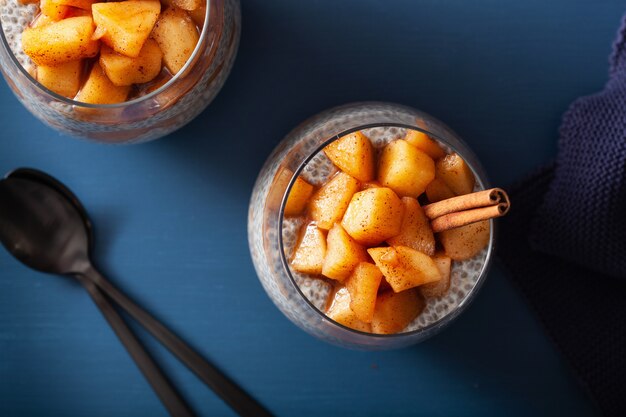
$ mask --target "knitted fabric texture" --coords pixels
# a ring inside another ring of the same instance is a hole
[[[550,336],[573,369],[575,375],[604,415],[608,417],[626,417],[626,333],[624,325],[626,321],[626,281],[610,277],[550,255],[533,251],[528,242],[528,229],[537,213],[537,202],[542,201],[554,176],[553,169],[549,169],[535,175],[529,180],[509,192],[513,204],[510,212],[501,222],[498,255],[508,269],[514,281],[538,316]]]
[[[563,259],[615,277],[626,278],[626,38],[626,18],[619,32],[610,61],[610,79],[602,93],[577,99],[564,115],[560,131],[559,147],[554,178],[532,224],[531,244],[534,249],[557,256]]]
[[[511,192],[512,210],[502,222],[499,255],[551,336],[603,414],[610,417],[626,416],[626,279],[626,155],[626,17],[622,23],[610,62],[610,79],[603,92],[576,100],[564,116],[560,131],[559,150],[555,165],[536,174]]]

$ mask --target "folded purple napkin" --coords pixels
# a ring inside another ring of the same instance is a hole
[[[503,220],[499,254],[551,336],[572,366],[577,376],[595,401],[602,413],[607,416],[626,416],[626,18],[624,18],[610,61],[610,80],[602,92],[576,100],[564,115],[560,131],[559,148],[555,164],[537,173],[510,192],[514,204],[508,217]]]

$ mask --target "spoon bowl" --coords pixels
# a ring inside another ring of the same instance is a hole
[[[62,275],[79,274],[89,267],[90,234],[81,214],[74,204],[55,189],[36,181],[22,177],[18,174],[17,176],[10,176],[0,181],[0,240],[5,248],[16,258],[30,268],[43,272]]]
[[[8,173],[5,177],[6,179],[15,178],[20,178],[36,182],[49,187],[55,190],[66,198],[71,203],[81,216],[88,235],[89,251],[91,253],[93,246],[94,239],[93,230],[93,224],[90,219],[85,208],[73,192],[61,182],[55,178],[41,171],[30,168],[18,168]]]

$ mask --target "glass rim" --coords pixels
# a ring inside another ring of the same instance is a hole
[[[210,16],[211,2],[215,0],[206,0],[205,20],[197,43],[192,53],[183,67],[167,82],[157,89],[148,94],[137,97],[131,100],[112,104],[94,104],[86,103],[67,98],[49,89],[35,79],[20,62],[15,55],[10,47],[5,35],[2,19],[0,19],[0,36],[2,47],[8,54],[12,62],[25,77],[35,86],[44,93],[61,102],[67,105],[78,107],[94,109],[112,109],[123,108],[137,104],[150,99],[162,93],[167,90],[176,82],[183,77],[182,76],[191,66],[196,64],[195,59],[200,52],[200,46],[207,36],[208,32],[208,24]]]
[[[412,331],[390,334],[378,334],[354,329],[337,322],[329,317],[322,311],[316,307],[302,291],[296,282],[290,267],[284,248],[283,233],[284,211],[288,197],[295,182],[308,163],[328,145],[341,137],[360,130],[379,127],[395,127],[415,130],[426,134],[443,143],[457,153],[457,148],[437,135],[423,128],[403,123],[383,122],[385,123],[373,123],[361,125],[343,131],[327,139],[310,153],[299,165],[293,174],[282,198],[279,213],[279,228],[278,239],[281,262],[291,284],[299,295],[315,313],[321,316],[322,320],[326,320],[338,327],[360,336],[377,339],[397,339],[410,337],[422,333],[431,336],[453,321],[469,306],[484,283],[491,266],[495,246],[496,228],[493,219],[489,220],[490,224],[490,234],[487,252],[478,277],[475,284],[469,292],[453,310],[426,326]],[[488,179],[480,176],[479,172],[471,161],[469,162],[464,159],[483,188],[489,184]]]

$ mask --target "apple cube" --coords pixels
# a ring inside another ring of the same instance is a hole
[[[327,249],[322,268],[322,274],[327,277],[342,282],[349,277],[356,266],[361,262],[365,262],[369,260],[366,250],[347,234],[345,230],[337,222],[328,233],[327,240]]]
[[[93,104],[111,104],[120,103],[125,101],[130,91],[131,86],[117,86],[112,83],[106,75],[97,61],[93,66],[88,78],[76,98],[77,101]]]
[[[31,28],[35,28],[48,25],[49,24],[55,22],[55,20],[54,20],[45,14],[44,13],[40,13],[31,24],[30,26]]]
[[[324,152],[329,159],[340,169],[360,181],[367,182],[373,180],[374,176],[374,149],[369,139],[359,131],[341,137],[324,148]]]
[[[393,334],[403,331],[423,310],[425,306],[425,302],[416,289],[410,289],[399,293],[389,292],[380,294],[377,299],[374,313],[371,325],[373,333],[380,334]]]
[[[435,164],[430,156],[403,140],[396,140],[385,146],[380,157],[378,170],[378,180],[383,186],[391,188],[400,196],[406,196],[417,197],[424,192],[427,186],[435,178]]]
[[[360,320],[352,310],[350,306],[351,302],[350,294],[346,288],[342,287],[336,291],[330,308],[327,310],[326,315],[334,321],[352,329],[364,332],[371,332],[371,325]]]
[[[433,256],[435,252],[435,239],[429,221],[419,203],[415,198],[409,197],[403,197],[402,202],[404,206],[404,215],[399,234],[387,239],[387,243],[392,246],[406,246],[422,252],[429,256]]]
[[[92,5],[98,0],[51,0],[59,4],[80,9],[85,10],[91,11]]]
[[[389,247],[369,248],[368,252],[387,280],[394,292],[399,292],[431,282],[437,281],[441,279],[441,274],[432,258],[421,252],[411,248],[402,246],[396,247]]]
[[[427,187],[425,192],[429,202],[432,203],[444,200],[451,198],[455,196],[454,192],[449,188],[447,184],[440,179],[436,177]]]
[[[351,237],[361,244],[370,246],[379,244],[389,238],[399,234],[403,219],[404,208],[402,202],[391,188],[372,188],[358,192],[353,196],[343,217],[342,225]]]
[[[295,181],[290,191],[284,210],[284,216],[296,216],[301,214],[304,210],[314,190],[314,186],[299,177]]]
[[[318,190],[313,196],[309,204],[310,216],[317,224],[321,229],[329,230],[333,225],[341,220],[348,206],[353,195],[359,190],[360,186],[359,182],[354,178],[344,173],[340,172]]]
[[[206,4],[206,0],[172,0],[173,4],[179,8],[188,11],[197,10],[201,5]]]
[[[152,36],[158,43],[163,53],[165,66],[173,74],[177,74],[184,66],[192,54],[199,39],[198,32],[196,26],[188,14],[183,10],[173,7],[168,7],[161,15],[156,23]]]
[[[438,160],[436,166],[436,176],[447,184],[450,189],[457,195],[467,194],[473,192],[475,183],[475,178],[473,173],[464,160],[457,154],[454,153],[448,155],[442,159]]]
[[[291,260],[291,267],[295,270],[302,273],[318,275],[322,273],[322,267],[326,253],[327,248],[326,239],[323,232],[314,225],[308,225],[305,229],[298,246]]]
[[[408,129],[404,140],[429,155],[432,159],[436,160],[445,156],[445,152],[437,142],[429,137],[426,133],[416,130]]]
[[[99,42],[91,39],[94,33],[94,23],[90,17],[74,17],[36,27],[26,28],[22,33],[22,44],[24,52],[38,65],[53,66],[86,58],[94,57],[99,51]]]
[[[187,11],[187,12],[191,18],[198,27],[198,28],[202,29],[204,25],[206,16],[206,5],[204,2],[201,6],[196,9]]]
[[[473,257],[486,247],[489,241],[490,235],[490,225],[489,220],[483,221],[448,230],[438,233],[440,241],[446,254],[453,260],[465,260]]]
[[[382,186],[379,182],[375,181],[368,181],[370,182],[363,183],[361,187],[362,190],[364,190],[372,188],[381,188]]]
[[[118,53],[134,58],[138,57],[145,42],[150,35],[160,14],[161,2],[152,0],[128,0],[128,1],[97,3],[92,5],[92,14],[97,27],[95,37],[100,39]]]
[[[66,14],[64,18],[77,17],[83,17],[87,16],[91,18],[92,16],[91,12],[91,8],[89,8],[89,10],[73,7],[69,7],[69,9]]]
[[[62,20],[66,15],[69,9],[69,7],[60,3],[55,0],[40,0],[40,10],[43,15],[48,16],[51,20],[56,21]]]
[[[118,53],[106,45],[102,47],[99,61],[102,68],[112,83],[118,86],[125,86],[149,82],[158,76],[161,71],[161,66],[162,54],[157,43],[152,39],[147,39],[142,48],[139,54],[135,59]]]
[[[62,96],[73,99],[79,91],[81,79],[83,71],[83,64],[82,60],[68,62],[57,66],[38,66],[36,73],[36,78],[40,83],[52,91]]]
[[[371,323],[374,312],[378,291],[383,276],[379,268],[373,264],[365,262],[361,262],[356,267],[350,276],[345,282],[346,287],[351,296],[351,308],[359,320],[367,323]]]
[[[433,259],[439,270],[442,276],[441,280],[434,282],[425,284],[419,287],[421,292],[424,297],[440,297],[446,294],[450,287],[451,271],[451,258],[443,254],[436,254]]]

